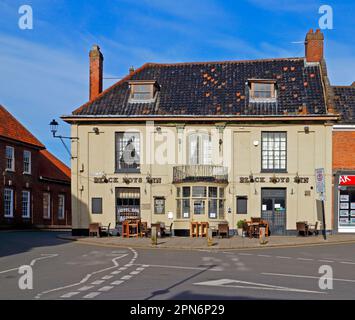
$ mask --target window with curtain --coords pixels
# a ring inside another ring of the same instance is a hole
[[[139,132],[117,132],[116,135],[116,172],[140,172],[140,136]]]
[[[212,163],[212,145],[211,138],[210,134],[204,133],[194,133],[189,136],[189,165],[206,165]]]

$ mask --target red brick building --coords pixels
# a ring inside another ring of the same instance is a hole
[[[334,104],[340,116],[340,120],[338,124],[333,127],[333,162],[334,184],[334,229],[339,232],[355,232],[355,82],[350,86],[336,86],[332,87]]]
[[[1,174],[0,185],[0,228],[17,227],[64,228],[71,227],[71,198],[70,169],[54,156],[46,150],[44,145],[35,137],[0,104],[0,170]]]

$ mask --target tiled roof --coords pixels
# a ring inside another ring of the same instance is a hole
[[[336,108],[341,117],[340,122],[347,123],[355,123],[355,86],[354,84],[351,86],[333,86],[335,108]]]
[[[320,67],[314,64],[310,65],[305,64],[304,58],[286,58],[280,59],[196,63],[158,64],[150,63],[146,64],[105,91],[94,100],[87,103],[72,113],[77,116],[87,116],[162,115],[170,115],[174,116],[185,115],[207,116],[220,115],[297,115],[302,110],[308,114],[319,115],[326,115],[326,109]],[[246,82],[251,79],[264,79],[276,81],[278,95],[276,103],[249,103],[249,86]],[[152,103],[129,103],[129,80],[156,80],[160,87],[157,99]]]
[[[45,178],[67,182],[71,182],[71,172],[69,168],[52,154],[46,150],[41,150],[39,159],[39,175]]]
[[[16,119],[0,104],[0,137],[3,137],[17,141],[35,146],[40,148],[44,148],[44,145],[29,131]]]

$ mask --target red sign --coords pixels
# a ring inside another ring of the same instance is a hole
[[[344,176],[340,176],[339,181],[339,185],[345,186],[348,185],[355,185],[355,176],[347,175],[342,175]]]

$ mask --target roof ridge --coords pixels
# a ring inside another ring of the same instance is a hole
[[[63,174],[69,178],[71,178],[70,169],[67,165],[63,162],[51,152],[47,149],[42,149],[44,150],[40,150],[40,153],[46,157],[46,153],[51,159],[47,158],[49,160],[55,165],[57,169],[61,171]]]
[[[46,148],[45,147],[41,141],[25,126],[6,108],[1,104],[0,105],[0,111],[2,108],[2,110],[6,115],[10,117],[12,121],[13,121],[24,130],[29,137],[33,140],[33,143],[30,142],[25,140],[20,140],[15,137],[8,136],[4,136],[7,138],[24,143],[42,148]]]

